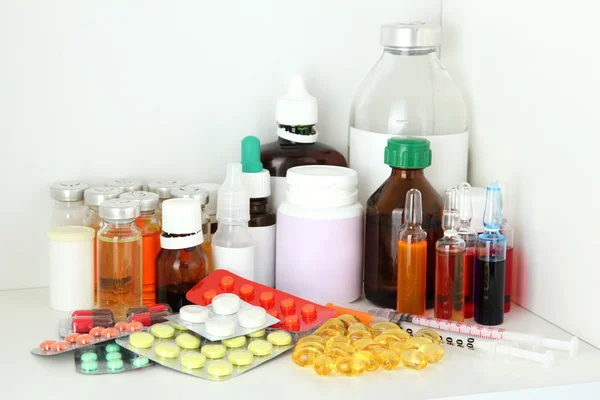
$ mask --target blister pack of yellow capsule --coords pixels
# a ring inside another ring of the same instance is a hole
[[[443,358],[444,350],[440,345],[441,337],[433,330],[425,328],[418,331],[412,336],[397,325],[389,321],[377,322],[370,326],[363,324],[354,316],[347,314],[326,321],[312,335],[303,337],[297,341],[292,357],[295,363],[303,367],[312,367],[318,375],[326,375],[335,374],[343,376],[356,376],[366,372],[372,372],[379,369],[394,370],[400,367],[415,370],[421,370],[429,364],[437,363]]]
[[[182,326],[170,323],[160,323],[152,326],[148,332],[137,332],[126,338],[116,340],[119,345],[137,354],[173,370],[204,379],[215,381],[229,380],[246,372],[282,354],[293,347],[294,343],[291,335],[287,331],[275,330],[267,333],[264,329],[245,336],[236,337],[214,342],[208,340]]]

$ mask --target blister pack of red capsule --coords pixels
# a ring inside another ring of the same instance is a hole
[[[309,332],[327,320],[336,316],[336,311],[309,301],[269,287],[243,278],[226,270],[216,270],[209,275],[188,291],[186,297],[192,303],[203,306],[211,304],[213,298],[219,294],[230,293],[238,295],[240,299],[250,304],[264,308],[270,315],[282,321],[272,327],[294,332],[303,333]]]

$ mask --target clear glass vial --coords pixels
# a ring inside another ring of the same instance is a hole
[[[88,187],[88,185],[79,181],[61,181],[53,184],[50,189],[51,196],[55,201],[53,208],[51,220],[51,228],[70,225],[77,226],[83,226],[89,209],[83,204],[84,192]]]

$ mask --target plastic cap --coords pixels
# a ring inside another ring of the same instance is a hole
[[[194,234],[202,231],[201,210],[197,201],[192,199],[183,198],[166,200],[162,206],[162,230],[170,234]]]
[[[183,186],[183,183],[175,180],[165,180],[163,181],[155,181],[148,183],[148,191],[158,194],[160,199],[167,199],[171,197],[171,193],[170,193],[172,189],[177,188]]]
[[[90,187],[84,191],[84,203],[89,206],[98,206],[104,201],[119,197],[119,195],[124,192],[122,189],[117,187],[103,186],[99,186],[97,187]]]
[[[406,225],[410,225],[415,226],[422,224],[422,196],[420,191],[416,189],[411,189],[406,193],[405,208],[405,217],[404,221]]]
[[[241,164],[237,163],[229,163],[227,166],[227,172],[225,180],[218,191],[217,219],[227,221],[247,221],[250,219],[249,206],[249,199],[248,192],[242,180],[242,171]]]
[[[270,186],[270,175],[267,170],[263,169],[263,165],[260,160],[260,140],[254,136],[247,136],[242,141],[242,154],[241,158],[242,162],[242,178],[248,191],[249,198],[253,199],[260,198],[265,198],[271,195]]]
[[[356,186],[358,182],[357,173],[353,169],[335,166],[314,165],[308,166],[293,167],[287,171],[286,181],[288,186],[286,194],[286,200],[293,204],[302,205],[308,205],[314,207],[340,207],[352,204],[357,201],[357,193]]]
[[[140,204],[140,208],[142,212],[153,211],[157,209],[159,205],[159,196],[155,193],[148,192],[142,191],[132,191],[134,192],[123,193],[119,198],[129,200],[136,201]]]
[[[208,202],[205,207],[205,210],[207,214],[212,216],[216,215],[217,207],[218,190],[221,185],[214,183],[194,183],[192,184],[188,184],[181,187],[183,188],[192,187],[205,188],[209,193]]]
[[[401,48],[429,48],[438,46],[441,42],[441,29],[440,25],[421,22],[415,22],[413,23],[395,23],[383,25],[381,28],[380,42],[384,47]]]
[[[488,230],[499,230],[502,224],[502,214],[501,193],[499,185],[494,183],[486,187],[486,201],[483,220],[484,227]]]
[[[388,139],[384,155],[384,163],[392,167],[406,169],[422,169],[430,166],[432,162],[432,154],[429,140],[423,138],[402,136],[399,136]]]
[[[75,201],[79,201],[83,200],[84,196],[84,192],[88,187],[88,185],[79,181],[63,181],[59,182],[55,182],[50,189],[52,198],[57,201],[62,201],[66,202]]]
[[[204,188],[197,186],[187,185],[179,188],[171,189],[171,197],[176,198],[188,198],[193,199],[197,201],[202,205],[206,205],[209,201],[209,192]]]
[[[139,191],[143,191],[145,188],[144,182],[140,180],[128,179],[116,179],[118,180],[113,180],[106,183],[106,186],[116,187],[121,189],[125,192]]]
[[[290,126],[307,125],[315,125],[318,120],[318,107],[316,98],[310,95],[307,91],[305,87],[303,76],[299,74],[291,75],[287,93],[283,96],[277,99],[276,108],[276,119],[278,124]]]
[[[247,173],[255,173],[263,171],[263,165],[260,160],[260,141],[257,137],[253,136],[246,136],[241,142],[241,156],[242,172]]]
[[[444,231],[446,236],[456,236],[456,224],[457,220],[456,211],[456,206],[457,190],[454,188],[450,188],[445,191],[444,196],[444,205],[442,221],[442,228]],[[446,231],[448,234],[446,235]]]
[[[105,201],[100,206],[99,213],[100,217],[106,220],[133,220],[140,215],[140,206],[138,202],[130,200],[117,198]]]

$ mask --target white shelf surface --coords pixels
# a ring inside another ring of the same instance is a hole
[[[380,370],[353,378],[336,376],[318,377],[312,369],[298,367],[291,360],[291,352],[229,381],[212,382],[175,372],[157,365],[146,369],[113,375],[85,376],[75,372],[73,352],[51,357],[34,356],[28,352],[44,340],[57,338],[58,319],[67,317],[67,313],[55,312],[48,307],[48,289],[0,291],[0,314],[4,318],[0,335],[0,353],[4,362],[0,376],[3,383],[0,392],[3,398],[103,398],[157,398],[162,395],[171,398],[189,398],[192,394],[207,399],[227,398],[262,399],[276,395],[288,399],[334,398],[365,399],[374,396],[383,399],[402,397],[411,399],[448,397],[531,389],[565,385],[573,385],[600,381],[600,351],[582,341],[578,357],[569,357],[565,352],[557,352],[554,368],[544,368],[536,363],[512,359],[491,359],[472,351],[446,347],[446,355],[440,363],[419,371],[400,369],[393,371]],[[503,326],[508,330],[538,334],[555,339],[570,339],[568,333],[522,308],[514,305]]]

